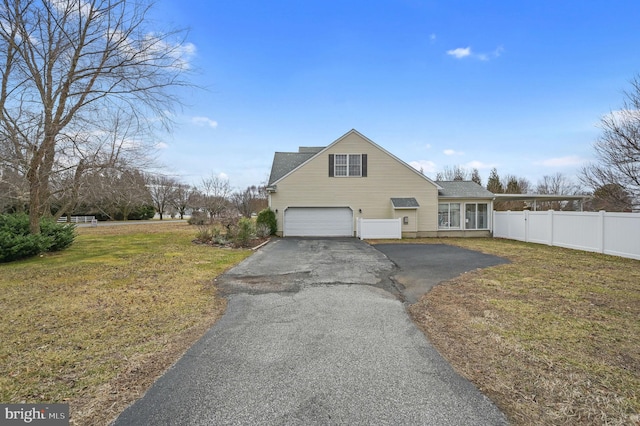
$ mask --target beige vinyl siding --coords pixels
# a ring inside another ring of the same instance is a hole
[[[288,207],[350,207],[354,213],[354,218],[381,219],[406,216],[402,210],[395,214],[390,201],[390,197],[414,197],[421,207],[415,211],[416,220],[410,220],[410,227],[417,225],[417,232],[437,232],[437,220],[438,196],[436,186],[419,173],[361,137],[358,133],[350,133],[299,168],[277,182],[277,192],[271,194],[271,208],[277,212],[279,230],[282,231],[283,211]],[[328,177],[329,154],[367,154],[367,177]]]

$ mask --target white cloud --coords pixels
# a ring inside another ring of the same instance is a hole
[[[501,46],[497,47],[494,51],[487,53],[474,53],[470,46],[465,48],[458,48],[446,51],[447,55],[453,56],[457,59],[462,59],[468,57],[474,58],[483,61],[488,61],[491,59],[499,57],[504,52],[504,48]]]
[[[160,142],[156,144],[155,147],[157,149],[163,150],[168,148],[170,146],[166,143],[164,142]]]
[[[496,164],[490,164],[484,163],[480,161],[475,160],[465,164],[466,168],[482,170],[490,169],[497,166],[494,165]]]
[[[447,55],[454,56],[455,58],[460,59],[471,55],[471,50],[470,46],[465,48],[458,48],[446,51]]]
[[[201,126],[207,126],[212,128],[216,128],[218,125],[216,121],[206,117],[202,116],[191,117],[191,122],[196,125]]]
[[[421,169],[426,173],[433,173],[437,171],[436,165],[434,162],[426,160],[419,160],[417,161],[412,161],[408,163],[411,166],[417,170],[421,170]]]
[[[446,149],[442,152],[446,155],[449,156],[459,155],[457,156],[464,155],[464,152],[458,151],[451,149]]]
[[[224,172],[220,172],[217,176],[221,179],[225,180],[229,180],[229,176],[225,173]]]
[[[533,164],[537,165],[541,165],[547,167],[563,167],[574,166],[582,164],[588,161],[578,156],[564,156],[566,157],[549,158]]]
[[[435,43],[436,39],[437,38],[435,33],[431,33],[433,34],[430,34],[429,39],[431,44]]]
[[[622,125],[629,123],[634,123],[640,121],[640,110],[626,109],[616,110],[604,115],[602,118],[602,120]],[[596,125],[601,126],[601,124],[599,123]]]

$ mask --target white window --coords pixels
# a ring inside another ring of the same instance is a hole
[[[334,158],[334,175],[337,177],[341,177],[354,176],[358,177],[362,176],[362,154],[336,154]]]
[[[465,229],[488,229],[488,204],[484,203],[467,203],[465,206]]]
[[[441,229],[460,229],[460,219],[461,207],[460,203],[440,203],[438,207],[438,227]]]

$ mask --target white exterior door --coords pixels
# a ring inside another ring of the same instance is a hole
[[[343,237],[353,237],[353,213],[350,208],[342,207],[312,207],[304,208],[297,207],[286,209],[284,216],[284,237],[299,236]]]

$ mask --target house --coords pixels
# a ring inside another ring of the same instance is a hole
[[[435,182],[355,130],[351,130],[326,147],[300,147],[298,152],[275,152],[267,190],[269,194],[269,206],[276,213],[279,236],[354,236],[357,219],[401,219],[403,237],[467,236],[490,236],[493,194],[473,182]]]

